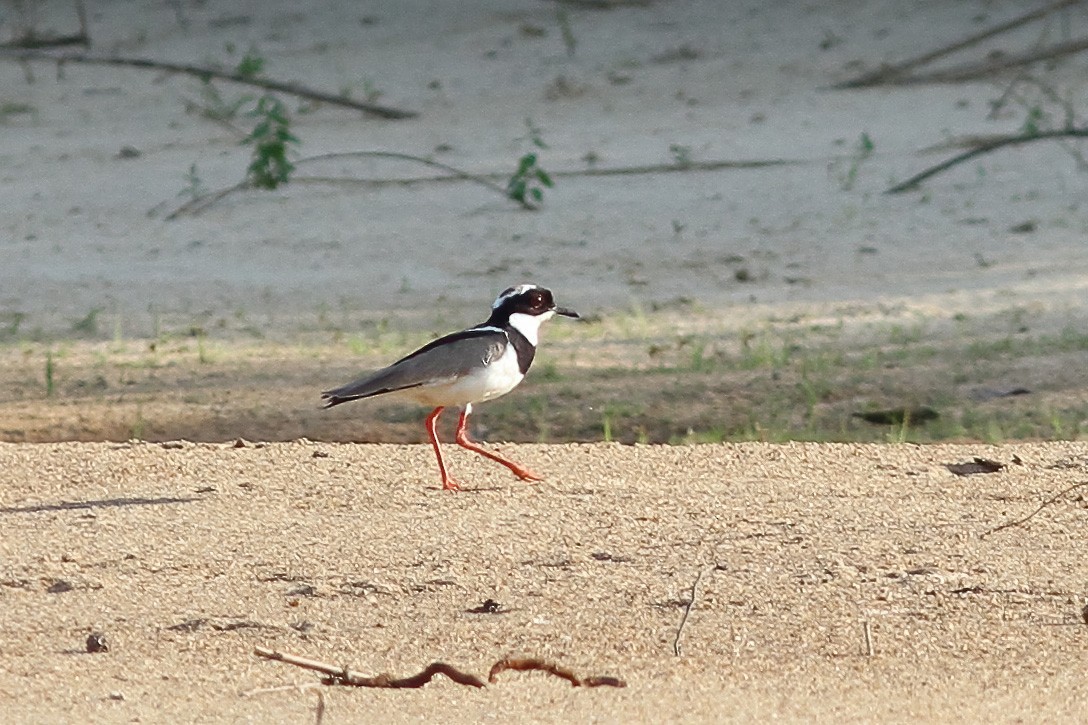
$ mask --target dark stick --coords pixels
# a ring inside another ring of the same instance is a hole
[[[96,56],[80,53],[55,54],[32,50],[9,51],[1,49],[4,56],[23,61],[34,60],[54,61],[60,65],[71,62],[76,63],[144,68],[189,74],[204,79],[218,79],[289,94],[321,102],[352,108],[373,115],[389,119],[406,119],[418,116],[417,112],[399,109],[350,99],[329,93],[314,90],[300,84],[253,77],[211,68],[150,59],[109,56]]]
[[[679,657],[682,653],[681,639],[690,614],[696,604],[698,593],[698,586],[703,576],[703,570],[700,570],[691,587],[691,597],[688,602],[675,636],[673,644],[674,654]]]
[[[514,671],[542,671],[565,680],[575,687],[598,687],[602,686],[619,687],[626,687],[626,682],[619,678],[608,676],[593,676],[585,678],[580,678],[571,671],[556,664],[533,658],[505,658],[495,663],[490,670],[488,677],[488,682],[495,683],[499,673],[509,670]]]
[[[975,63],[969,63],[942,70],[934,71],[930,73],[898,77],[888,81],[891,85],[913,85],[927,83],[954,83],[972,80],[1040,61],[1047,60],[1088,50],[1088,38],[1081,38],[1052,45],[1020,54],[1004,56]]]
[[[294,176],[289,183],[363,184],[375,186],[446,182],[460,180],[469,180],[486,187],[529,210],[538,210],[538,206],[527,200],[512,199],[504,188],[491,180],[503,178],[503,174],[475,174],[426,158],[404,153],[380,151],[356,151],[352,152],[336,152],[298,159],[294,165],[299,166],[317,161],[356,157],[361,158],[371,157],[409,160],[448,172],[450,176],[368,180],[364,179],[306,176]],[[553,178],[632,175],[685,172],[706,172],[727,169],[748,169],[800,164],[804,162],[785,159],[769,159],[767,160],[733,161],[726,160],[626,167],[598,168],[551,172]],[[247,180],[230,187],[201,195],[187,202],[166,216],[164,220],[173,220],[185,214],[198,214],[232,193],[251,188]]]
[[[445,663],[434,662],[419,674],[403,678],[394,678],[386,674],[382,674],[372,677],[351,671],[346,667],[340,667],[315,660],[256,646],[254,654],[263,658],[279,661],[325,674],[324,684],[379,688],[419,688],[426,684],[437,674],[442,674],[459,684],[475,687],[484,687],[485,683],[474,675],[463,672]]]
[[[343,158],[362,157],[387,158],[412,161],[448,172],[455,178],[469,180],[482,185],[494,191],[507,198],[511,198],[503,187],[482,176],[472,174],[454,167],[422,157],[398,152],[376,151],[356,151],[324,154],[299,160],[296,165],[310,162]],[[537,206],[525,200],[520,200],[519,203],[528,210],[538,210]]]
[[[982,533],[979,538],[984,538],[999,531],[1026,523],[1039,513],[1044,509],[1056,502],[1061,498],[1072,491],[1088,485],[1088,481],[1084,481],[1073,485],[1065,489],[1048,499],[1030,514],[1022,518],[996,526]]]
[[[486,687],[485,682],[475,675],[463,672],[452,666],[441,662],[434,662],[418,674],[403,678],[394,678],[386,673],[371,677],[354,672],[343,666],[337,666],[308,658],[255,646],[254,654],[263,658],[282,662],[324,674],[323,684],[378,688],[419,688],[430,682],[436,674],[442,674],[459,684],[479,688]],[[595,676],[580,678],[570,671],[555,664],[533,658],[505,658],[495,663],[490,671],[488,681],[494,683],[498,674],[506,670],[525,671],[543,671],[566,680],[573,686],[592,687],[608,686],[613,687],[627,687],[622,679],[610,676]]]
[[[1082,0],[1060,0],[1052,4],[954,43],[894,65],[883,64],[878,70],[867,73],[853,79],[831,86],[836,89],[845,89],[866,87],[889,83],[898,83],[901,76],[907,71],[947,55],[977,44],[985,40],[1046,16],[1055,11],[1078,3]]]
[[[1073,128],[1063,130],[1045,131],[1033,134],[1027,134],[1005,137],[983,144],[929,168],[885,190],[884,194],[895,194],[914,189],[923,181],[950,168],[973,158],[1006,146],[1020,145],[1035,141],[1060,138],[1088,137],[1088,128]]]

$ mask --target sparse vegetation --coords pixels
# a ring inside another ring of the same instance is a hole
[[[46,355],[44,375],[45,383],[45,391],[47,397],[52,397],[55,392],[55,386],[54,377],[55,369],[52,351],[47,351]]]
[[[520,158],[516,170],[507,181],[506,194],[512,199],[524,205],[538,205],[543,202],[544,189],[553,187],[554,183],[551,177],[538,163],[538,153],[529,151]],[[528,132],[526,137],[536,149],[548,149],[547,144],[543,141],[540,130],[533,123],[531,119],[525,119]]]
[[[634,307],[602,321],[551,330],[526,384],[510,395],[481,406],[479,421],[490,440],[561,441],[565,440],[672,443],[759,440],[922,442],[939,440],[999,442],[1022,439],[1082,439],[1088,436],[1088,390],[1077,373],[1088,337],[1078,326],[1026,328],[1022,308],[1014,307],[998,315],[949,315],[947,322],[904,314],[874,324],[852,320],[815,324],[801,317],[767,320],[738,330],[684,306],[686,323],[698,322],[694,332],[676,332],[673,308],[655,311]],[[444,319],[411,333],[378,319],[348,333],[340,324],[327,324],[313,340],[297,347],[262,341],[247,330],[253,323],[242,316],[223,328],[232,336],[211,348],[203,322],[161,331],[155,340],[80,341],[62,349],[66,378],[79,388],[85,437],[130,435],[138,404],[146,418],[154,408],[155,433],[169,438],[218,437],[343,439],[357,434],[316,409],[313,379],[336,379],[384,364],[452,326]],[[5,358],[7,401],[41,393],[43,360],[46,398],[57,395],[56,346],[13,340],[0,348]],[[367,434],[378,440],[420,441],[417,410],[378,399],[369,405],[380,426]],[[865,422],[855,413],[890,409],[919,410],[937,410],[936,419],[894,418],[883,424]],[[279,392],[286,416],[254,416],[244,413],[265,400],[271,380]],[[0,402],[0,428],[24,430],[28,423]],[[44,404],[41,430],[26,432],[28,440],[51,435],[50,404]],[[154,401],[174,399],[184,389],[181,412],[165,415]],[[207,427],[209,406],[215,406],[230,431]],[[127,391],[123,403],[115,398],[118,389]]]
[[[258,100],[256,108],[246,115],[257,118],[256,124],[243,142],[254,146],[246,178],[251,186],[270,190],[288,182],[291,173],[295,168],[288,157],[290,151],[296,148],[301,142],[290,132],[290,118],[285,105],[273,95],[264,95]]]
[[[862,164],[871,156],[875,149],[875,145],[868,132],[862,132],[854,146],[848,159],[832,162],[830,169],[836,174],[841,191],[849,191],[854,188]]]

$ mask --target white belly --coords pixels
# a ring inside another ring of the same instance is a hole
[[[508,345],[503,355],[485,368],[479,368],[469,375],[447,382],[439,382],[402,391],[403,396],[429,406],[463,406],[470,403],[482,402],[502,396],[514,389],[524,377],[519,368],[516,352],[513,345]]]

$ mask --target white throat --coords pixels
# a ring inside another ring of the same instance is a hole
[[[539,315],[530,315],[523,313],[514,313],[509,316],[509,324],[516,329],[535,347],[538,345],[539,333],[538,335],[539,327],[545,322],[555,315],[554,311],[549,311]]]

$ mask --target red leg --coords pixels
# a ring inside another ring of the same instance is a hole
[[[456,441],[459,445],[505,466],[515,474],[520,480],[535,481],[542,480],[541,477],[511,461],[505,459],[494,453],[488,451],[471,441],[467,432],[467,418],[471,411],[471,405],[467,405],[462,409],[456,433]]]
[[[460,490],[460,486],[452,479],[448,475],[443,456],[441,451],[436,429],[437,421],[444,408],[440,406],[434,409],[431,414],[427,417],[425,423],[430,439],[432,445],[436,455],[443,485],[443,490]]]

